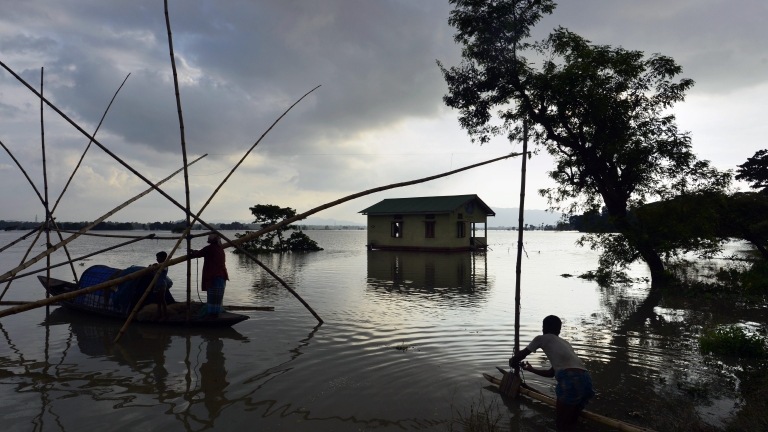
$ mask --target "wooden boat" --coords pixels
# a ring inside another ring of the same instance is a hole
[[[651,429],[637,426],[601,415],[585,410],[580,412],[580,416],[587,419],[615,428],[623,432],[653,432]],[[519,394],[523,395],[530,398],[554,407],[556,406],[556,400],[537,390],[524,383],[519,387]],[[483,377],[492,384],[499,386],[502,384],[502,379],[493,376],[489,374],[483,373]],[[507,372],[497,367],[502,373],[506,374]]]
[[[71,310],[102,317],[125,320],[135,306],[138,300],[136,293],[140,294],[140,288],[146,288],[139,277],[137,282],[127,287],[121,286],[116,289],[106,289],[59,302],[59,304]],[[143,323],[148,323],[167,326],[186,325],[186,305],[175,301],[168,292],[166,298],[168,305],[168,319],[161,322],[155,321],[157,309],[153,299],[147,298],[146,304],[136,316],[136,321]],[[215,318],[211,317],[197,318],[198,313],[203,304],[198,302],[193,302],[191,309],[192,318],[188,324],[192,326],[211,327],[232,326],[249,318],[245,315],[228,312],[221,313]],[[49,287],[51,296],[67,293],[82,288],[77,284],[53,278],[48,279],[44,276],[37,276],[43,287]],[[105,268],[104,266],[93,266]]]

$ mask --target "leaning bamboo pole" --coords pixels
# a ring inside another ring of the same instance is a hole
[[[232,243],[239,245],[257,238],[262,235],[299,220],[304,219],[314,214],[326,209],[360,197],[382,191],[425,182],[448,176],[512,157],[518,156],[522,153],[509,153],[511,154],[440,174],[427,177],[420,179],[383,186],[356,193],[319,206],[279,223],[239,238]],[[154,271],[158,267],[150,266],[145,269],[135,272],[121,278],[109,281],[87,288],[21,305],[0,311],[0,318],[37,308],[63,300],[73,298],[116,285],[142,276],[150,271]],[[168,266],[176,265],[190,258],[186,256],[181,256],[168,261]],[[6,278],[7,274],[0,276],[0,281]],[[235,245],[225,245],[225,249]]]
[[[259,138],[245,153],[234,167],[230,171],[213,192],[195,216],[195,220],[199,220],[200,216],[223,186],[245,160],[253,150],[281,119],[294,107],[306,97],[320,86],[317,86],[305,94],[293,104],[279,117],[270,126]],[[254,256],[242,248],[235,246],[266,271],[304,305],[317,320],[321,325],[323,321],[307,302],[281,278]],[[155,277],[148,286],[137,304],[134,308],[116,337],[114,343],[119,341],[153,287],[157,277]],[[161,264],[158,274],[168,265],[169,261],[173,256],[183,238],[187,238],[189,243],[189,233],[192,225],[188,224],[185,230],[168,255],[165,262]],[[191,310],[191,300],[188,295],[187,312],[187,320],[189,323]],[[231,244],[231,241],[216,230],[217,234],[223,237]],[[190,269],[191,259],[187,259],[187,267]],[[188,252],[187,257],[191,257],[191,248]],[[188,282],[191,280],[191,272],[188,276]]]
[[[1,275],[0,276],[0,282],[14,276],[20,271],[25,269],[72,241],[98,224],[142,197],[148,194],[158,188],[154,187],[148,189],[118,206],[75,234],[69,237],[65,240],[49,248],[34,258],[15,268]],[[180,168],[157,184],[163,184],[182,170]],[[191,165],[208,155],[203,155],[189,164]]]
[[[19,265],[23,265],[29,254],[39,239],[43,231],[42,229],[37,231],[37,236],[35,237],[22,258]],[[2,299],[10,287],[12,280],[8,280],[4,289],[2,293],[0,293],[0,301]]]
[[[107,148],[48,100],[46,99],[22,78],[5,64],[4,62],[0,61],[0,65],[10,73],[46,104],[80,132],[91,140],[106,153],[123,166],[163,196],[169,201],[183,211],[189,213],[185,207],[147,178]],[[196,221],[226,240],[235,247],[247,256],[253,257],[236,244],[232,244],[230,240],[211,225],[201,219],[197,218]],[[1,281],[7,276],[0,276]]]
[[[52,219],[49,219],[52,213],[48,211],[47,198],[47,180],[46,183],[46,198],[43,197],[26,171],[10,150],[1,141],[0,144],[17,166],[23,174],[43,205],[46,212],[46,220],[40,227],[40,232],[46,232],[46,247],[50,247],[50,223]],[[30,246],[30,247],[22,261],[28,256],[29,252],[36,242],[37,238]],[[0,298],[0,300],[10,286],[10,282],[6,286]],[[76,282],[77,280],[77,276],[73,265],[71,270],[72,270]],[[72,259],[66,246],[65,251],[67,255],[68,259]],[[50,265],[50,260],[48,260],[48,265]],[[42,156],[45,160],[45,155]]]
[[[109,238],[139,239],[145,238],[147,236],[135,235],[129,235],[107,234],[99,234],[88,232],[81,235],[85,236],[89,236]],[[177,240],[182,237],[159,236],[155,235],[151,240]],[[55,229],[52,231],[57,231],[62,233],[75,234],[79,231],[60,229]],[[205,231],[207,232],[192,235],[189,237],[193,238],[202,237],[210,235],[212,232]]]
[[[91,146],[93,140],[89,140],[89,142],[65,185],[55,203],[51,211],[52,215],[55,212],[63,196],[67,190],[76,173],[81,165],[84,158]],[[93,138],[96,136],[106,116],[118,94],[131,74],[129,72],[113,96],[103,114],[93,134]]]
[[[19,238],[6,245],[1,248],[0,249],[0,253],[19,243],[43,228],[43,224],[39,226],[34,228]]]
[[[168,39],[169,51],[171,63],[179,125],[184,171],[185,199],[185,210],[187,233],[192,226],[190,216],[190,198],[189,179],[187,165],[187,156],[184,123],[180,95],[177,72],[173,47],[172,34],[168,9],[168,1],[164,0],[164,10]],[[186,282],[187,324],[190,320],[191,302],[191,260],[188,260],[186,267]],[[187,255],[191,255],[191,239],[187,237],[186,241],[187,251]]]
[[[44,271],[48,272],[52,269],[86,259],[96,255],[126,246],[143,240],[154,239],[155,234],[151,234],[134,239],[103,249],[66,261],[52,265],[48,267],[39,269],[22,274],[19,274],[6,280],[10,281],[18,279]],[[45,277],[50,278],[49,272]]]

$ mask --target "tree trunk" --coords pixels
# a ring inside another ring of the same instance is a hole
[[[638,245],[637,248],[641,256],[648,266],[651,273],[651,281],[652,289],[658,288],[664,285],[666,281],[666,278],[664,264],[660,256],[652,247],[645,245]]]

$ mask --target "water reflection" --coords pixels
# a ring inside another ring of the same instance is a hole
[[[492,280],[489,279],[487,269],[487,255],[483,253],[464,252],[452,253],[442,253],[399,251],[377,251],[368,251],[367,258],[367,278],[368,286],[373,292],[388,295],[395,294],[416,295],[437,300],[464,303],[468,305],[482,301],[492,287]]]

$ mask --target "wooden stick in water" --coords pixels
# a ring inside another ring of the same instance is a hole
[[[377,192],[425,182],[489,164],[494,162],[521,155],[520,153],[512,153],[508,155],[492,159],[438,175],[430,176],[422,179],[388,185],[353,194],[317,207],[282,222],[235,240],[233,243],[241,244],[285,225],[307,217],[322,210],[338,205],[356,198]],[[125,281],[139,277],[147,273],[152,268],[148,268],[131,274],[117,280],[105,282],[76,292],[63,294],[24,305],[0,311],[0,318],[47,305],[66,299],[75,297],[116,285]],[[169,266],[184,262],[189,257],[184,256],[165,261]],[[8,272],[0,277],[0,281],[8,277]]]
[[[518,233],[518,244],[516,260],[515,283],[515,327],[514,350],[515,355],[520,349],[520,322],[521,304],[521,269],[523,246],[524,220],[525,187],[526,183],[526,170],[528,135],[528,130],[527,121],[523,122],[523,153],[521,175]],[[519,372],[518,365],[513,365],[515,373]]]
[[[167,32],[170,57],[171,63],[179,125],[184,171],[185,199],[185,207],[186,223],[188,230],[191,226],[190,213],[190,196],[189,181],[187,165],[187,157],[184,122],[183,118],[175,59],[174,54],[171,28],[168,9],[168,1],[164,0],[164,9]],[[191,260],[188,260],[186,267],[186,292],[187,313],[186,320],[188,324],[190,320],[191,302]],[[191,239],[187,237],[187,255],[191,255]]]
[[[96,220],[92,223],[79,231],[65,240],[53,246],[37,256],[12,270],[0,275],[0,282],[14,276],[20,271],[25,269],[47,256],[91,229],[98,224],[142,197],[157,189],[155,186],[146,190],[120,205]],[[181,168],[158,183],[163,184],[181,171]],[[203,155],[189,164],[191,165],[208,155]]]
[[[51,215],[48,203],[48,191],[47,174],[44,129],[44,105],[41,99],[40,104],[40,116],[41,136],[42,158],[42,162],[44,185],[44,199],[42,202],[45,212],[45,222],[46,246],[48,249],[51,245],[50,240],[50,233]],[[44,68],[41,66],[40,91],[41,95],[45,94],[43,86],[44,82]],[[50,297],[50,270],[47,270],[46,297]],[[47,263],[46,267],[50,267],[50,255],[46,257]],[[74,267],[72,267],[72,271],[76,279],[77,277]]]

